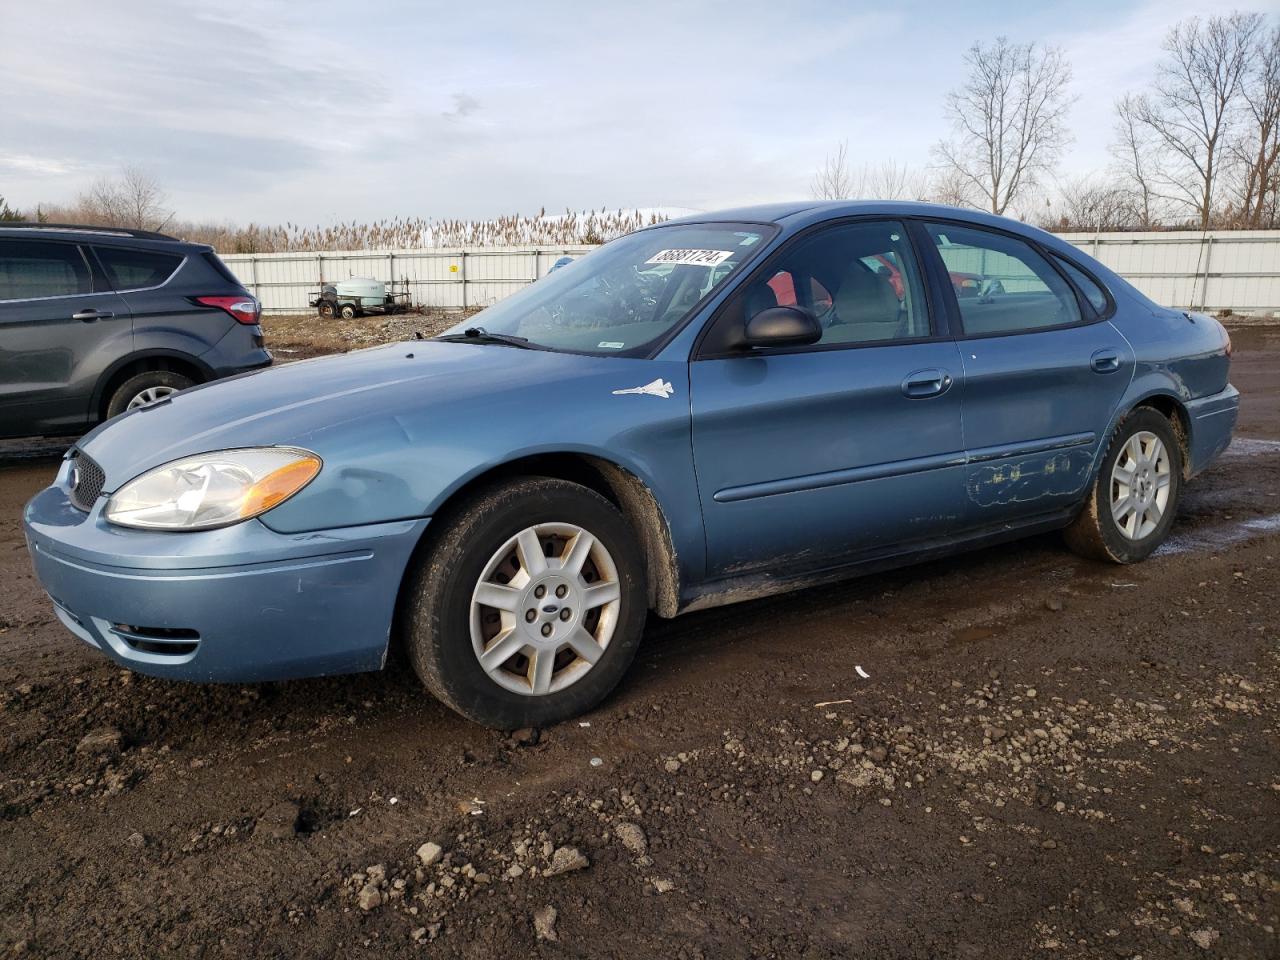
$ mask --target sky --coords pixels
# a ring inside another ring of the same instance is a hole
[[[1115,98],[1150,81],[1166,30],[1185,16],[1218,12],[1216,0],[1082,0],[1078,2],[742,0],[615,2],[450,2],[292,0],[245,3],[222,0],[0,0],[0,193],[15,208],[69,200],[95,180],[134,164],[160,181],[182,220],[323,224],[409,216],[474,219],[519,212],[667,206],[700,210],[808,196],[813,173],[836,144],[847,139],[852,164],[930,165],[930,146],[946,134],[944,94],[962,80],[964,49],[997,36],[1064,47],[1073,66],[1069,127],[1075,137],[1060,166],[1066,177],[1106,168]],[[1244,9],[1272,9],[1277,0],[1260,0]]]

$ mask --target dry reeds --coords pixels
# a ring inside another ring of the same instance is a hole
[[[220,253],[234,254],[243,253],[301,252],[475,246],[514,246],[598,244],[666,219],[662,214],[637,210],[566,211],[562,214],[548,214],[544,209],[535,216],[515,214],[488,220],[439,219],[413,217],[309,227],[291,223],[274,226],[251,224],[243,227],[208,224],[185,224],[172,229],[186,239],[210,244]]]

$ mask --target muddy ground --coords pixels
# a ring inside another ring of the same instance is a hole
[[[53,460],[11,458],[0,469],[0,956],[489,957],[1280,957],[1280,329],[1239,330],[1233,379],[1246,395],[1237,443],[1219,465],[1189,486],[1174,537],[1155,559],[1128,569],[1082,562],[1048,536],[843,585],[650,624],[637,664],[615,696],[582,721],[514,737],[471,726],[431,701],[403,666],[378,675],[242,687],[191,686],[147,679],[117,669],[63,631],[31,576],[17,518],[22,503],[53,475]]]

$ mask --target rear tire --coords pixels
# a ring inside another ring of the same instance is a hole
[[[340,311],[341,316],[343,319],[350,320],[356,318],[359,314],[358,308],[353,304],[348,303],[341,306]]]
[[[129,409],[160,401],[172,394],[193,386],[195,381],[185,375],[165,370],[153,370],[138,374],[127,380],[114,391],[108,404],[106,415],[108,419],[117,416]]]
[[[648,607],[642,552],[626,520],[614,505],[587,487],[553,478],[519,478],[487,489],[431,531],[433,544],[419,559],[406,582],[405,622],[408,657],[426,688],[460,715],[487,726],[505,730],[553,724],[590,710],[614,689],[635,657]]]
[[[1127,415],[1117,428],[1096,477],[1083,511],[1063,533],[1068,546],[1083,557],[1123,564],[1138,562],[1148,557],[1164,541],[1176,515],[1182,484],[1182,451],[1171,424],[1162,414],[1150,408],[1138,408]]]
[[[336,314],[335,305],[330,301],[322,299],[319,303],[318,308],[318,313],[321,318],[326,320],[333,319]]]

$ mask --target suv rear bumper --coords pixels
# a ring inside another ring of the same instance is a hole
[[[273,355],[265,348],[261,327],[235,324],[213,347],[199,358],[211,370],[211,379],[217,379],[263,368],[273,363]]]
[[[51,597],[57,616],[73,634],[124,666],[150,675],[196,681],[251,682],[377,670],[384,664],[399,586],[410,557],[428,521],[420,519],[292,535],[276,533],[257,520],[215,530],[182,533],[154,533],[111,526],[100,517],[106,500],[101,498],[87,515],[68,500],[65,464],[55,485],[41,492],[25,507],[24,527],[37,578]]]

